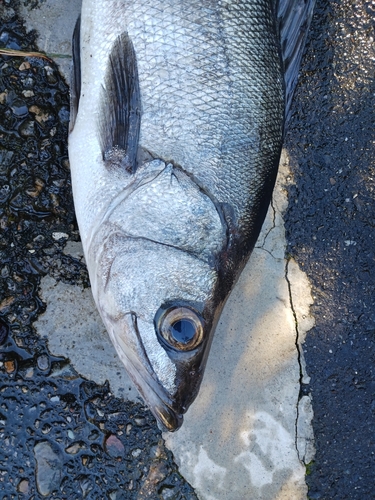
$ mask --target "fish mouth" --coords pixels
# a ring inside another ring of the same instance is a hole
[[[166,431],[173,432],[179,429],[183,422],[183,415],[184,411],[181,411],[181,406],[175,402],[159,381],[155,373],[149,360],[141,339],[137,325],[137,317],[135,313],[131,312],[122,316],[122,325],[125,321],[126,328],[120,332],[116,331],[112,322],[110,332],[111,339],[121,360],[123,363],[131,379],[146,402],[157,421],[161,430]]]

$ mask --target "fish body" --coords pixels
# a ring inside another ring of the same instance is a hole
[[[308,26],[312,2],[299,0],[293,3],[308,11],[291,15],[286,2],[282,3],[286,21],[278,18],[279,4],[269,0],[208,1],[148,0],[83,0],[81,20],[74,39],[75,71],[72,87],[72,113],[69,149],[75,208],[95,302],[118,353],[131,377],[163,428],[175,431],[182,423],[183,415],[198,393],[215,327],[226,299],[255,244],[268,208],[276,176],[284,131],[285,117],[293,87],[288,84],[295,79],[304,39],[301,35],[294,53],[282,31],[290,33],[290,18],[296,25],[292,31],[299,33]],[[285,75],[291,68],[291,76],[286,83]],[[292,61],[285,62],[288,52]]]

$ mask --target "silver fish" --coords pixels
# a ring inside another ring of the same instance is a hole
[[[75,208],[95,301],[114,345],[128,372],[162,428],[172,431],[181,427],[184,414],[197,395],[202,379],[215,327],[226,299],[254,247],[269,205],[277,171],[285,124],[308,26],[312,14],[313,0],[108,0],[83,0],[81,19],[77,24],[73,40],[74,66],[69,150]]]

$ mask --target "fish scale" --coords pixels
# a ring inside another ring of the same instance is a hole
[[[276,176],[284,129],[285,111],[289,105],[308,23],[311,16],[313,0],[281,0],[277,4],[285,16],[278,19],[274,0],[185,0],[83,0],[80,28],[73,40],[75,68],[72,89],[72,114],[69,148],[75,208],[95,302],[120,357],[133,380],[163,428],[175,431],[182,423],[183,415],[198,393],[215,327],[226,299],[254,246],[268,208]],[[288,36],[300,44],[290,48]],[[288,64],[284,64],[282,56],[288,54]],[[288,81],[284,83],[284,71],[288,73]]]
[[[190,172],[221,202],[230,204],[244,223],[245,231],[257,208],[249,205],[249,196],[255,201],[262,195],[263,177],[274,173],[281,141],[283,122],[283,94],[280,55],[276,38],[272,8],[268,1],[222,2],[175,1],[165,2],[85,2],[83,15],[91,19],[90,33],[95,33],[95,47],[99,47],[90,56],[92,68],[88,73],[96,75],[95,82],[83,82],[83,93],[90,108],[98,108],[98,89],[104,76],[108,54],[113,39],[124,30],[128,32],[136,51],[142,102],[142,119],[140,133],[140,145],[158,157],[174,162]],[[254,173],[260,181],[254,186]],[[81,97],[80,105],[83,109],[86,103]],[[87,71],[82,60],[82,75]],[[262,130],[268,130],[265,141]],[[82,37],[92,43],[87,34]],[[86,86],[92,91],[86,95]]]

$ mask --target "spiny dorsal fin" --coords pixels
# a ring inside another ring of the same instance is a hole
[[[136,168],[136,158],[137,154],[141,112],[139,84],[136,58],[132,42],[127,33],[123,33],[115,41],[110,54],[105,79],[105,83],[102,91],[99,128],[101,148],[104,160],[109,160],[116,157],[115,163],[118,164],[119,154],[123,155],[122,165],[129,171],[134,172]]]
[[[277,5],[277,15],[279,26],[282,58],[284,65],[284,73],[286,97],[286,108],[285,115],[287,120],[289,114],[291,102],[296,85],[301,61],[309,27],[312,18],[315,0],[278,0]]]

